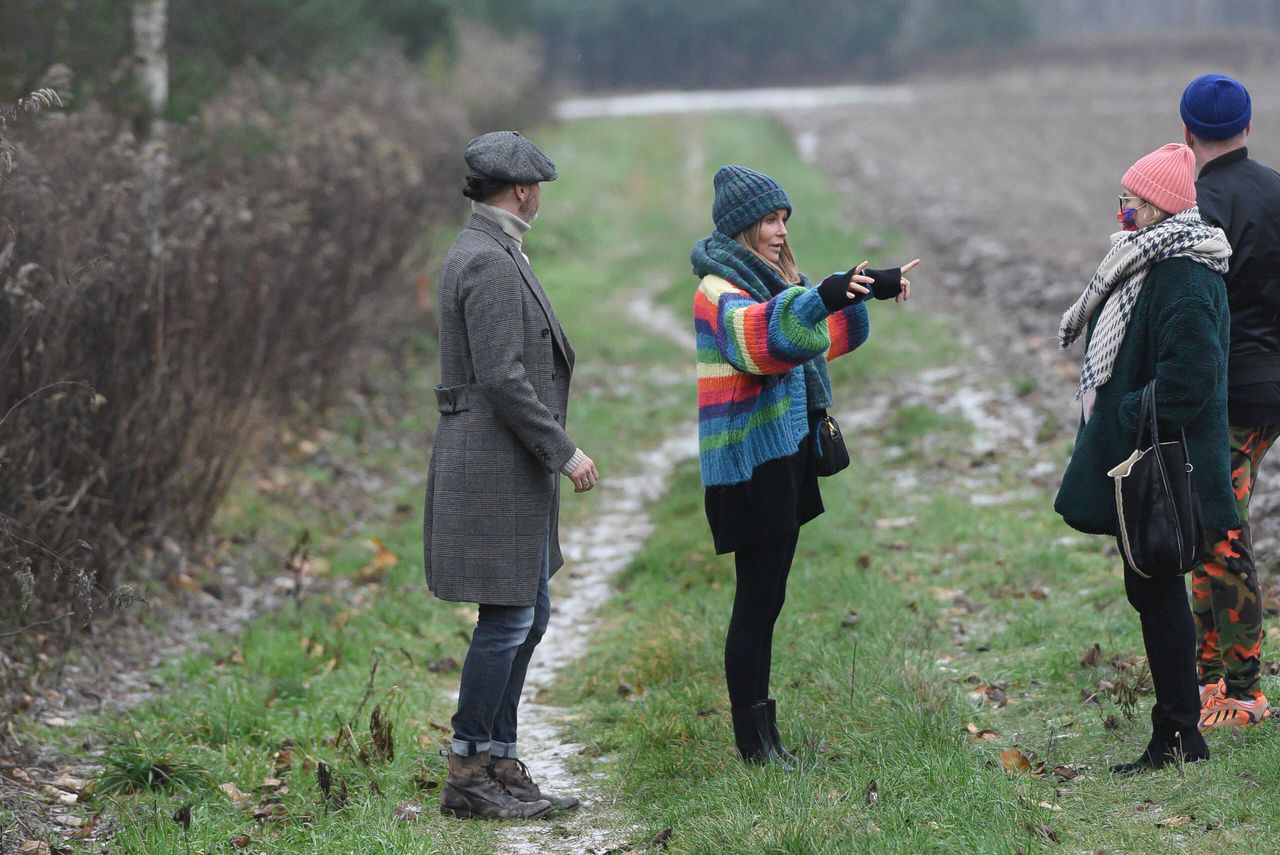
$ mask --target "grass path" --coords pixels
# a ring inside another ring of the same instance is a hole
[[[794,199],[793,240],[803,268],[816,276],[863,258],[863,248],[886,240],[848,223],[822,175],[800,162],[784,130],[760,118],[578,121],[538,136],[565,175],[549,188],[527,248],[578,351],[570,432],[601,465],[605,487],[563,502],[571,562],[556,583],[557,620],[589,624],[590,655],[575,660],[586,632],[553,626],[537,657],[532,737],[579,746],[543,769],[588,783],[589,803],[578,815],[516,828],[444,820],[437,812],[449,718],[474,608],[431,601],[420,576],[421,498],[432,425],[433,344],[426,334],[367,378],[372,390],[314,436],[286,438],[287,457],[269,471],[247,473],[219,520],[227,556],[264,555],[262,567],[301,593],[235,638],[214,639],[213,652],[176,661],[158,675],[160,697],[128,714],[39,734],[74,755],[91,744],[104,773],[81,803],[114,852],[406,853],[524,851],[823,852],[1264,851],[1280,847],[1280,759],[1272,727],[1211,738],[1215,762],[1126,782],[1111,780],[1104,767],[1141,749],[1146,691],[1137,621],[1124,601],[1117,562],[1104,543],[1070,534],[1048,508],[1067,448],[1034,442],[1043,414],[1023,399],[1010,367],[928,307],[930,258],[919,272],[914,311],[874,304],[871,341],[832,371],[855,463],[823,485],[827,513],[804,530],[777,639],[774,684],[786,733],[806,762],[801,774],[746,768],[733,758],[720,655],[733,587],[731,561],[711,554],[695,463],[677,465],[668,492],[648,510],[655,533],[643,540],[652,456],[695,413],[691,352],[668,338],[668,317],[687,318],[692,282],[685,260],[691,241],[708,229],[709,175],[720,162],[742,162],[775,174]],[[600,568],[618,587],[593,628],[570,597],[582,591],[594,608]],[[166,786],[110,795],[110,784],[145,784],[148,772],[173,778]],[[308,531],[307,556],[280,570],[300,532]],[[76,853],[101,849],[92,841],[55,842]],[[879,248],[870,260],[893,263],[908,256]],[[318,763],[331,771],[328,793],[319,786]],[[188,832],[171,818],[190,805]],[[613,513],[628,518],[628,532],[606,522]],[[374,708],[392,729],[369,727]]]

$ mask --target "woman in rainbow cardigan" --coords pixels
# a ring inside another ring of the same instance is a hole
[[[700,456],[706,511],[717,553],[735,552],[737,588],[725,646],[725,666],[736,744],[745,761],[792,764],[795,758],[781,743],[769,682],[773,628],[782,606],[800,526],[823,512],[812,442],[813,429],[833,400],[825,362],[852,351],[866,339],[870,327],[863,296],[905,301],[911,284],[902,276],[920,262],[917,258],[898,270],[867,270],[866,261],[846,273],[832,274],[814,288],[799,271],[785,237],[792,206],[783,189],[770,177],[740,166],[724,166],[714,175],[713,232],[692,247],[693,273],[701,278],[693,306],[697,342]]]

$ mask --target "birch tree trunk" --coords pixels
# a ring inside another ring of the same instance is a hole
[[[168,165],[164,115],[168,102],[169,79],[166,46],[168,0],[133,0],[132,23],[134,42],[135,76],[143,98],[143,111],[138,129],[141,145],[142,190],[139,202],[139,214],[148,231],[151,263],[148,278],[158,316],[154,344],[157,367],[156,378],[159,383],[167,362],[164,331],[165,301],[163,206]]]
[[[168,103],[169,78],[166,45],[167,21],[167,0],[134,0],[132,18],[136,67],[135,76],[143,96],[146,113],[146,126],[148,134],[161,129],[155,126],[160,122]]]

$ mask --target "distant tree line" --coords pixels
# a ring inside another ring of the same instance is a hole
[[[380,43],[398,47],[412,61],[437,51],[443,64],[450,63],[458,21],[463,17],[478,18],[504,31],[530,22],[527,0],[216,0],[168,0],[168,47],[171,82],[170,114],[183,119],[226,84],[234,68],[249,60],[273,72],[294,76],[350,62]],[[1,0],[0,5],[0,102],[8,102],[51,81],[44,79],[53,65],[69,66],[73,100],[121,104],[139,96],[132,90],[130,0]]]
[[[889,77],[906,69],[911,63],[940,50],[968,49],[1016,43],[1032,36],[1035,23],[1023,0],[792,0],[786,4],[766,0],[533,0],[527,21],[546,39],[548,70],[557,77],[588,89],[757,85]]]

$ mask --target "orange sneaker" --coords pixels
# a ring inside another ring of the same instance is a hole
[[[1210,706],[1203,710],[1199,727],[1202,731],[1220,727],[1236,727],[1256,724],[1271,716],[1270,704],[1262,693],[1256,691],[1252,697],[1245,699],[1234,698],[1228,695],[1219,696]]]
[[[1226,695],[1226,687],[1224,678],[1221,678],[1211,683],[1204,684],[1200,686],[1200,703],[1202,710],[1202,716],[1216,700]]]

